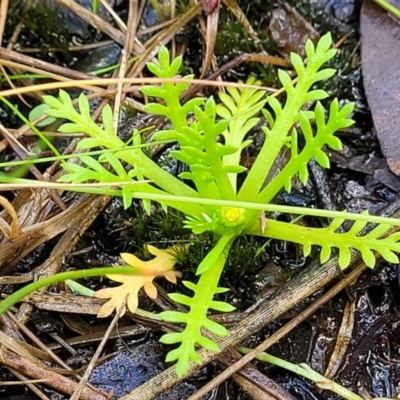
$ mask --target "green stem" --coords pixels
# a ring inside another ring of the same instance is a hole
[[[22,299],[33,292],[50,285],[69,279],[77,279],[90,277],[103,276],[110,274],[142,275],[143,275],[143,270],[131,266],[127,267],[112,267],[96,268],[85,270],[63,272],[58,274],[41,279],[25,286],[12,294],[2,301],[0,303],[0,315],[6,311]]]
[[[151,159],[141,152],[141,150],[130,150],[124,150],[115,154],[118,158],[123,160],[133,166],[140,166],[140,169],[145,177],[155,182],[154,183],[165,191],[174,195],[193,197],[198,197],[199,195],[196,191],[181,181],[159,166]]]
[[[266,353],[262,351],[256,358],[259,360],[278,366],[310,380],[314,382],[319,388],[329,390],[348,400],[363,400],[363,398],[349,390],[311,369],[308,365],[304,364],[296,365]],[[245,355],[249,353],[253,350],[243,346],[239,346],[236,350]]]
[[[373,1],[396,17],[400,19],[400,9],[391,4],[386,0],[375,0]]]
[[[50,149],[58,156],[60,156],[60,154],[57,149],[58,148],[54,147],[50,140],[37,129],[19,110],[10,102],[5,98],[0,96],[0,100],[10,108],[25,124],[29,126],[29,127],[45,144]]]
[[[296,93],[288,98],[283,110],[281,116],[276,119],[275,123],[262,148],[250,170],[237,196],[238,200],[249,201],[254,200],[260,191],[263,184],[268,173],[271,169],[281,149],[290,130],[298,119],[299,111],[303,105],[311,83],[308,79],[299,81],[296,87]]]
[[[222,197],[226,200],[234,200],[236,197],[235,193],[227,172],[223,170],[224,164],[220,157],[211,145],[208,149],[210,162],[215,181],[220,193],[220,198]]]

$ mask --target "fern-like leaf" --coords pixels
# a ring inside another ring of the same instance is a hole
[[[336,54],[336,50],[330,48],[332,41],[330,34],[326,34],[321,39],[316,49],[311,40],[308,40],[305,47],[307,56],[306,66],[299,56],[294,54],[291,55],[292,63],[298,75],[298,80],[295,86],[290,80],[290,77],[284,72],[278,73],[282,84],[287,90],[287,98],[283,108],[275,97],[269,96],[268,103],[275,115],[275,121],[271,123],[272,118],[267,111],[265,114],[269,122],[269,129],[264,131],[268,134],[264,144],[244,183],[239,192],[238,199],[242,201],[253,201],[256,197],[258,202],[270,202],[283,186],[289,187],[288,179],[292,179],[299,171],[299,167],[304,181],[308,178],[303,166],[308,163],[300,160],[301,154],[297,156],[298,162],[286,168],[286,172],[279,177],[279,182],[274,179],[275,183],[260,194],[261,189],[273,165],[293,128],[298,122],[301,109],[310,100],[318,100],[326,97],[328,93],[319,89],[313,89],[313,85],[325,76],[332,74],[332,70],[325,70],[321,67]]]
[[[218,311],[227,312],[233,311],[235,307],[223,302],[213,300],[213,296],[217,293],[222,293],[226,289],[218,287],[218,282],[224,266],[228,252],[232,243],[231,241],[221,249],[218,247],[219,254],[212,268],[206,268],[201,275],[197,284],[190,282],[184,282],[185,286],[194,292],[193,297],[180,294],[170,294],[172,299],[190,308],[187,313],[171,311],[162,312],[160,315],[162,319],[168,322],[179,323],[184,323],[186,326],[182,332],[166,334],[159,340],[163,343],[170,344],[180,343],[178,347],[167,354],[167,361],[177,361],[176,370],[178,376],[183,376],[187,371],[190,361],[201,362],[201,358],[196,351],[196,346],[200,346],[216,353],[219,349],[215,342],[211,338],[204,335],[202,329],[206,330],[212,334],[218,336],[228,335],[228,331],[222,326],[208,318],[208,310],[213,309]]]
[[[292,137],[292,152],[290,160],[274,179],[264,188],[258,197],[257,201],[270,202],[283,187],[289,191],[291,187],[291,179],[298,174],[300,180],[303,185],[307,184],[309,175],[307,165],[313,157],[323,168],[329,168],[330,164],[329,159],[323,150],[325,145],[332,146],[332,148],[337,150],[341,148],[341,144],[340,139],[333,135],[339,130],[348,127],[354,122],[350,117],[354,107],[354,104],[347,104],[340,109],[336,98],[331,104],[329,116],[327,122],[325,119],[325,113],[322,104],[317,102],[312,114],[315,118],[317,132],[314,134],[308,114],[301,111],[299,114],[299,124],[306,142],[304,148],[300,151],[295,150],[293,140],[295,136]]]
[[[241,152],[245,147],[251,143],[250,141],[245,141],[244,138],[255,125],[259,122],[259,118],[256,117],[266,102],[264,91],[255,89],[239,89],[228,86],[227,93],[219,93],[219,97],[222,103],[218,104],[216,111],[218,115],[230,122],[226,129],[222,134],[225,140],[225,144],[237,150],[223,156],[223,162],[227,165],[239,165]],[[236,192],[237,180],[237,173],[229,173],[229,179]],[[246,84],[253,85],[260,85],[260,81],[256,80],[252,75],[246,82]]]
[[[375,264],[375,259],[374,252],[378,253],[387,261],[393,263],[398,263],[398,256],[395,254],[400,252],[400,232],[389,233],[391,226],[387,224],[379,224],[368,232],[364,232],[367,226],[368,222],[364,221],[355,221],[347,232],[340,229],[344,221],[344,218],[335,218],[327,228],[309,228],[294,224],[288,224],[283,222],[272,220],[267,221],[267,237],[294,242],[303,245],[303,252],[306,257],[310,254],[312,246],[317,246],[321,248],[320,256],[321,262],[325,262],[329,259],[334,248],[338,249],[338,265],[343,269],[350,265],[351,259],[351,249],[359,251],[363,260],[368,267],[373,268]],[[261,233],[251,232],[263,236],[265,235]]]

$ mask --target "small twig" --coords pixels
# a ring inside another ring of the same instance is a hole
[[[101,354],[108,340],[110,335],[117,323],[120,316],[122,310],[125,306],[126,302],[126,298],[121,304],[119,308],[117,309],[114,317],[106,331],[103,338],[98,347],[89,364],[88,365],[86,370],[84,374],[74,392],[70,399],[71,400],[79,400],[81,394],[84,389],[97,362],[97,361]]]

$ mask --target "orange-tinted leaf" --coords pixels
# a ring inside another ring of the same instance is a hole
[[[142,261],[132,254],[126,253],[121,253],[121,258],[130,266],[142,269],[144,274],[140,276],[107,274],[107,278],[123,284],[117,287],[101,289],[95,292],[95,297],[110,299],[100,309],[97,316],[101,318],[111,315],[113,311],[119,309],[127,297],[127,308],[133,313],[138,308],[138,297],[139,291],[143,288],[146,294],[154,300],[157,296],[157,290],[153,283],[155,277],[162,276],[172,283],[176,283],[176,276],[173,270],[176,260],[174,255],[176,250],[174,247],[164,250],[157,249],[157,248],[148,244],[148,251],[156,257],[149,261]],[[121,309],[121,317],[126,311],[126,306]]]

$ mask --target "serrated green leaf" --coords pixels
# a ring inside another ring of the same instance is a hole
[[[125,169],[117,157],[111,152],[106,152],[104,153],[107,160],[118,176],[124,179],[128,177],[127,176]]]
[[[177,293],[172,293],[168,295],[172,300],[178,303],[188,306],[192,303],[193,299],[185,295]]]
[[[152,141],[159,141],[172,140],[176,140],[177,132],[174,130],[160,130],[153,134],[152,139]]]
[[[278,76],[281,83],[289,96],[293,94],[293,89],[294,91],[292,80],[289,74],[285,71],[281,69],[278,69]]]
[[[300,111],[299,117],[299,121],[301,129],[306,140],[306,142],[311,141],[313,138],[313,133],[310,122],[308,118],[305,114],[304,112]],[[297,141],[296,139],[296,143],[297,145]],[[294,143],[293,148],[295,145]]]
[[[104,131],[110,136],[114,136],[115,134],[113,124],[113,118],[114,120],[113,112],[109,104],[106,104],[102,111],[102,116],[104,128]]]
[[[143,207],[147,215],[151,215],[151,201],[148,199],[143,199],[142,201]]]
[[[195,178],[193,173],[186,171],[185,171],[181,173],[180,172],[179,176],[181,179],[186,180],[194,180]]]
[[[324,90],[318,89],[310,91],[305,97],[305,100],[306,102],[311,101],[315,101],[324,99],[328,97],[328,93]]]
[[[368,267],[372,268],[375,266],[376,260],[376,259],[372,251],[366,247],[362,247],[364,248],[359,249],[361,253],[362,258],[364,262]]]
[[[166,357],[166,362],[172,362],[177,360],[177,359],[181,360],[183,357],[181,357],[182,351],[181,346],[176,349],[169,352]],[[186,357],[184,357],[184,359],[187,360],[186,364],[184,367],[185,372],[184,373],[187,371],[189,363],[189,355],[186,355]],[[181,363],[181,368],[183,368],[183,363]]]
[[[158,59],[160,63],[161,67],[163,71],[167,71],[169,69],[170,63],[170,55],[168,49],[163,45],[162,45],[159,50],[158,55]]]
[[[160,78],[163,77],[163,72],[162,68],[159,67],[155,64],[151,62],[148,62],[146,65],[150,72],[156,76]]]
[[[219,348],[217,344],[215,342],[208,338],[204,336],[200,336],[197,341],[199,345],[206,349],[210,351],[217,352],[219,352]]]
[[[150,86],[145,86],[140,89],[140,90],[143,94],[147,96],[154,97],[165,98],[166,92],[162,87],[154,86],[152,86],[148,85]]]
[[[324,263],[330,259],[331,255],[331,247],[328,245],[321,247],[320,258],[321,263]]]
[[[239,149],[237,146],[231,145],[224,145],[219,147],[217,152],[219,156],[222,156],[236,153]]]
[[[304,165],[304,164],[300,166],[299,171],[299,178],[301,183],[305,186],[307,185],[308,179],[309,174],[308,171],[307,165]]]
[[[172,61],[169,68],[169,72],[172,77],[176,75],[180,69],[182,64],[182,56],[177,56],[179,57],[175,57]]]
[[[230,111],[228,118],[229,118],[237,111],[237,107],[232,97],[225,93],[221,92],[220,91],[219,96],[220,100],[222,101],[225,106],[226,107],[221,106],[221,104],[219,108],[222,108],[227,111],[229,110]],[[218,106],[217,109],[218,111]]]
[[[209,319],[206,319],[203,324],[204,327],[213,334],[217,336],[225,336],[229,334],[229,331],[223,326]]]
[[[196,148],[187,146],[183,146],[181,149],[184,153],[192,158],[189,163],[189,164],[193,164],[193,161],[203,160],[207,160],[207,154],[204,152]]]
[[[349,248],[343,245],[339,247],[338,264],[341,269],[345,269],[346,268],[350,265],[351,259],[351,253]]]
[[[303,61],[301,57],[296,53],[290,53],[290,59],[293,66],[299,78],[301,78],[303,77],[305,73],[305,69]]]
[[[167,107],[163,105],[155,103],[149,103],[143,107],[144,111],[145,111],[148,113],[149,113],[157,115],[169,116],[170,114],[170,109]]]
[[[72,101],[70,96],[69,95],[65,90],[61,89],[59,91],[59,97],[63,105],[72,105]]]
[[[230,289],[222,287],[218,287],[215,292],[217,294],[225,293],[229,291]]]
[[[96,147],[101,146],[102,142],[101,139],[97,138],[84,138],[79,141],[77,145],[77,149],[88,149]]]
[[[346,103],[340,110],[339,114],[342,118],[346,118],[351,114],[353,113],[355,105],[355,103],[351,102],[350,103]]]
[[[270,97],[272,96],[268,97],[268,102],[271,107],[275,113],[276,119],[280,117],[282,114],[282,109],[281,105],[278,100],[274,97]]]
[[[248,132],[255,126],[256,126],[260,119],[258,118],[252,118],[248,120],[247,121],[243,126],[243,131]]]
[[[327,169],[330,168],[330,162],[329,158],[325,152],[320,149],[316,149],[314,155],[315,159],[320,166]]]
[[[324,53],[330,49],[332,45],[332,39],[330,31],[320,38],[317,45],[317,50],[316,48],[317,53]]]
[[[58,131],[64,133],[75,133],[84,132],[84,128],[81,124],[73,123],[64,123],[59,127]]]
[[[29,114],[28,118],[30,122],[32,122],[38,118],[44,116],[42,115],[47,115],[45,110],[48,110],[50,106],[47,104],[43,103],[33,108],[29,113]],[[50,117],[48,117],[35,125],[38,127],[44,127],[54,122],[57,119]]]
[[[63,119],[61,118],[66,118],[66,114],[65,110],[53,109],[49,109],[45,111],[46,114],[51,117],[58,118]]]
[[[186,323],[188,318],[188,314],[176,311],[164,311],[159,314],[159,315],[162,320],[167,322],[182,323]]]
[[[326,144],[332,149],[338,151],[342,150],[342,144],[341,140],[337,137],[332,135],[326,139]]]
[[[62,103],[55,97],[50,95],[43,95],[42,98],[43,102],[48,105],[51,109],[59,109],[61,106],[62,108]]]
[[[224,165],[222,170],[228,173],[233,173],[237,174],[245,172],[247,169],[246,167],[238,165]]]
[[[231,312],[235,310],[236,308],[228,303],[221,301],[212,301],[210,305],[210,309],[213,309],[220,312]]]
[[[200,98],[194,98],[186,102],[182,107],[182,111],[185,115],[189,113],[194,111],[194,109],[196,106],[200,106],[204,101],[204,99]]]
[[[79,107],[80,113],[81,115],[87,118],[91,118],[90,115],[90,107],[89,102],[83,92],[79,95],[78,100]]]
[[[311,252],[312,247],[310,243],[304,243],[303,246],[303,253],[304,257],[308,257]]]
[[[367,222],[365,221],[354,221],[348,233],[353,236],[357,236],[360,232],[366,226]]]
[[[192,282],[188,281],[183,281],[181,282],[185,285],[184,286],[193,291],[196,291],[197,285]]]
[[[314,74],[314,80],[315,82],[319,81],[323,81],[327,80],[332,77],[336,73],[336,69],[331,68],[328,68],[321,70]]]
[[[239,91],[238,88],[229,86],[226,89],[229,94],[230,97],[234,99],[234,100],[237,105],[240,101],[241,96]],[[220,92],[219,95],[221,94],[225,94],[224,92]],[[249,84],[253,84],[254,83],[246,82]],[[241,81],[239,81],[239,83],[244,83]],[[221,101],[223,101],[222,98]],[[250,77],[249,79],[251,79]]]
[[[346,219],[340,218],[334,218],[330,225],[328,229],[332,231],[332,232],[336,232],[341,226],[345,220]]]
[[[305,51],[307,56],[309,60],[312,59],[315,53],[315,48],[314,44],[311,39],[307,39],[305,45]]]
[[[170,345],[171,344],[175,344],[181,342],[182,338],[182,333],[178,332],[171,332],[173,333],[168,333],[163,335],[159,340],[161,343]]]
[[[227,120],[230,119],[232,115],[231,114],[227,108],[220,104],[218,104],[216,108],[216,111],[218,116]]]
[[[379,252],[386,261],[390,263],[397,264],[399,263],[399,257],[392,251],[384,247],[383,247],[379,249]]]
[[[132,196],[132,192],[128,187],[124,186],[122,188],[122,196],[124,209],[127,210],[132,204],[132,200],[133,200]]]

